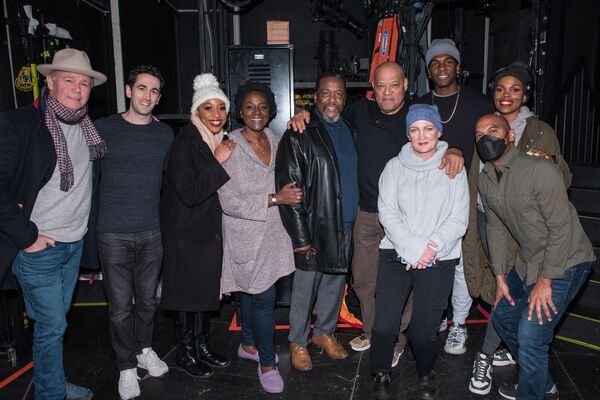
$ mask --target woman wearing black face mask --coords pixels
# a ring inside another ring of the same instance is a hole
[[[561,154],[558,140],[553,129],[541,120],[526,106],[531,79],[527,66],[518,62],[514,62],[499,71],[494,75],[491,93],[497,114],[502,115],[508,122],[515,135],[514,143],[519,150],[532,156],[543,157],[556,164],[562,173],[567,188],[571,183],[571,174],[568,166]],[[487,302],[493,305],[496,285],[495,280],[489,268],[489,256],[485,231],[485,217],[484,208],[477,190],[477,179],[485,161],[496,161],[504,154],[508,141],[506,137],[502,138],[486,135],[476,142],[477,151],[474,155],[469,173],[470,199],[471,197],[469,227],[463,245],[465,275],[472,295],[479,296]],[[469,384],[469,391],[479,394],[488,394],[491,388],[491,366],[502,366],[514,364],[512,356],[505,350],[497,350],[501,342],[491,323],[489,323],[481,352],[477,354],[472,377]],[[516,244],[512,241],[509,252],[513,260],[516,256]]]

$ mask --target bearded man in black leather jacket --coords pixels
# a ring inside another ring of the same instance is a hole
[[[288,130],[281,139],[276,157],[276,186],[280,188],[292,180],[303,190],[304,198],[302,204],[279,207],[283,224],[291,238],[294,247],[296,268],[294,279],[289,320],[290,324],[289,340],[292,363],[297,370],[306,371],[313,367],[307,348],[310,331],[310,318],[316,298],[317,317],[311,341],[315,345],[324,349],[332,359],[344,359],[349,355],[333,334],[335,330],[348,268],[350,264],[351,232],[358,205],[357,155],[354,142],[355,134],[349,123],[341,117],[346,98],[345,82],[339,74],[325,73],[318,78],[314,107],[311,111],[311,121],[302,134]]]

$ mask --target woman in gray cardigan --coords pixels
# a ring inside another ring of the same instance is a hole
[[[294,270],[293,250],[291,241],[281,222],[277,206],[281,204],[299,204],[302,199],[302,192],[293,182],[283,187],[280,192],[275,193],[274,167],[279,137],[266,127],[271,117],[275,116],[276,108],[273,94],[266,86],[250,81],[239,88],[235,101],[236,111],[244,123],[244,127],[227,134],[236,144],[236,149],[223,166],[231,179],[218,190],[223,213],[223,234],[224,248],[221,293],[241,292],[242,340],[237,356],[259,362],[258,373],[260,382],[264,390],[270,393],[279,393],[283,391],[283,381],[276,366],[277,361],[274,349],[274,334],[275,330],[274,309],[276,295],[274,283],[281,277],[291,274]]]
[[[399,155],[388,162],[379,180],[378,213],[385,235],[380,245],[380,259],[376,287],[376,303],[374,324],[372,332],[371,368],[376,377],[373,386],[373,394],[376,399],[389,399],[392,356],[403,309],[410,292],[413,291],[413,312],[408,331],[419,375],[419,399],[429,399],[436,398],[437,390],[433,372],[436,356],[436,331],[453,285],[455,267],[459,261],[461,249],[461,239],[467,229],[469,196],[466,175],[464,171],[451,180],[447,177],[444,170],[439,169],[441,159],[448,147],[447,143],[438,140],[442,133],[442,123],[436,106],[417,104],[410,107],[405,121],[410,142],[403,147]]]

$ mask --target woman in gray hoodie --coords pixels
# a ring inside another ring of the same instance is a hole
[[[390,379],[392,355],[402,313],[407,298],[412,289],[414,298],[413,314],[408,331],[419,374],[419,398],[434,399],[438,391],[433,372],[436,355],[436,330],[443,312],[446,308],[454,277],[454,270],[460,258],[461,240],[467,229],[469,197],[466,175],[464,171],[451,180],[439,167],[441,159],[448,147],[447,143],[439,140],[442,134],[442,123],[436,106],[420,104],[410,106],[406,121],[408,134],[410,142],[403,147],[399,155],[388,162],[379,180],[379,196],[378,200],[379,220],[385,231],[385,236],[380,245],[380,260],[376,289],[376,312],[372,336],[371,369],[376,376],[373,386],[373,394],[376,399],[390,399]]]

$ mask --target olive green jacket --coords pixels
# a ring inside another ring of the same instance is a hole
[[[511,148],[505,154],[500,165],[496,168],[491,162],[486,163],[478,181],[478,187],[486,212],[486,229],[489,247],[491,267],[495,275],[505,275],[514,267],[522,280],[526,280],[526,285],[534,285],[539,276],[550,279],[562,279],[565,271],[581,263],[595,261],[591,242],[582,228],[576,209],[569,200],[560,172],[556,167],[542,158],[525,155],[517,149]],[[506,251],[511,237],[519,244],[516,262],[512,263],[506,259]]]
[[[470,295],[475,298],[480,297],[489,304],[493,304],[495,299],[496,284],[495,277],[490,267],[490,263],[484,252],[481,244],[477,226],[477,188],[480,159],[475,151],[468,176],[470,199],[469,223],[467,232],[462,244],[464,269],[465,276]],[[522,136],[517,145],[517,149],[525,153],[531,149],[541,150],[553,157],[562,174],[566,188],[570,186],[572,176],[568,165],[561,154],[559,143],[554,131],[549,125],[534,117],[529,117]],[[518,247],[515,241],[509,238],[506,255],[508,265],[514,265],[516,259]]]

